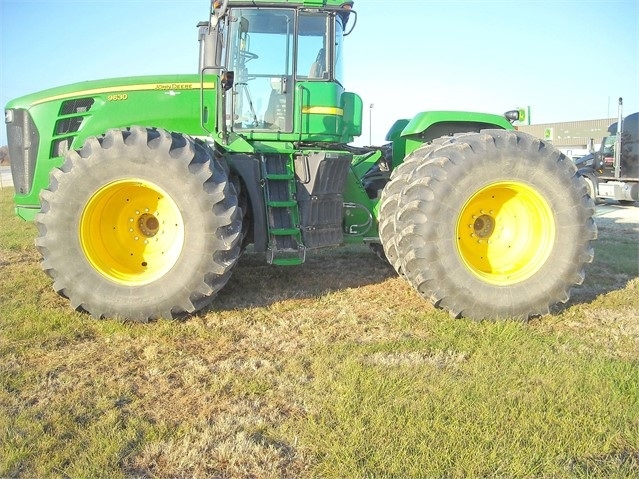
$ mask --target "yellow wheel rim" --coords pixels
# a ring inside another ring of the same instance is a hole
[[[488,185],[477,191],[464,205],[458,218],[456,231],[458,252],[467,268],[480,279],[493,285],[510,285],[523,281],[539,271],[549,257],[555,241],[556,231],[553,212],[547,201],[535,189],[521,182],[499,182]]]
[[[166,274],[175,264],[183,248],[184,242],[184,225],[182,216],[175,202],[157,185],[139,179],[128,179],[107,184],[96,192],[87,203],[81,215],[79,233],[82,250],[94,269],[107,278],[121,285],[141,285],[150,283]]]

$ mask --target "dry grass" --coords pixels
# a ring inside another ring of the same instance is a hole
[[[603,238],[597,246],[597,259],[586,282],[569,305],[527,324],[456,321],[429,306],[366,248],[354,247],[317,253],[302,267],[279,268],[266,265],[260,255],[246,254],[212,309],[182,322],[161,321],[146,325],[94,320],[70,310],[66,301],[52,292],[49,279],[39,269],[33,226],[11,217],[9,193],[1,191],[0,200],[3,228],[0,232],[0,477],[255,477],[460,477],[493,475],[512,477],[624,477],[639,472],[639,352],[638,272],[629,261],[618,263],[606,257],[611,249],[626,255],[636,254],[636,235]]]

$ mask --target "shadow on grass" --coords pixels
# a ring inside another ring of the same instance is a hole
[[[229,282],[216,297],[208,311],[218,311],[268,306],[281,300],[317,298],[328,293],[350,288],[357,288],[381,283],[397,275],[390,265],[376,256],[368,247],[361,245],[322,249],[309,253],[304,264],[297,266],[275,266],[267,264],[265,254],[249,252],[243,255],[235,269]],[[572,289],[570,300],[564,304],[557,304],[550,310],[554,313],[559,313],[575,305],[591,303],[602,295],[624,289],[632,279],[639,277],[639,247],[637,241],[637,224],[613,225],[605,223],[599,225],[599,239],[593,243],[595,251],[594,261],[586,269],[586,277],[584,283]],[[394,292],[389,288],[387,292],[390,296]]]
[[[293,299],[309,299],[316,298],[331,292],[381,283],[397,275],[390,265],[378,257],[367,246],[347,246],[336,248],[332,248],[309,253],[304,264],[293,266],[277,266],[267,264],[264,253],[247,252],[239,260],[228,283],[219,293],[209,309],[215,311],[243,308],[265,307],[279,301]]]

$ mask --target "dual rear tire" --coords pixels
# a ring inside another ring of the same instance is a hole
[[[518,131],[486,130],[481,132],[455,136],[434,146],[428,146],[415,150],[386,187],[382,195],[380,213],[380,237],[389,261],[423,296],[455,317],[486,318],[517,318],[525,320],[532,316],[548,313],[553,304],[568,301],[571,287],[584,281],[584,265],[592,261],[593,253],[590,241],[596,238],[596,228],[592,219],[594,204],[588,195],[587,186],[570,160],[554,148],[531,136]]]

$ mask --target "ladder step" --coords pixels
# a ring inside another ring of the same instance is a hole
[[[294,200],[269,200],[267,203],[268,206],[273,207],[279,208],[292,207],[296,205],[298,203]]]
[[[273,249],[269,248],[267,254],[267,260],[269,264],[282,265],[297,265],[305,263],[306,250],[303,246],[296,248],[289,248]]]
[[[304,263],[306,252],[302,239],[302,232],[298,226],[300,214],[296,194],[297,187],[292,155],[282,154],[268,154],[262,156],[262,173],[265,203],[267,208],[267,220],[269,243],[267,250],[267,260],[269,264],[284,265],[298,265]]]
[[[295,178],[294,174],[292,173],[267,173],[265,176],[266,179],[271,180],[291,180]]]
[[[272,263],[270,264],[285,266],[304,264],[304,259],[299,257],[294,257],[290,258],[273,258]]]
[[[300,234],[300,230],[296,228],[271,228],[270,233],[276,236],[286,236],[288,235],[295,236]]]

